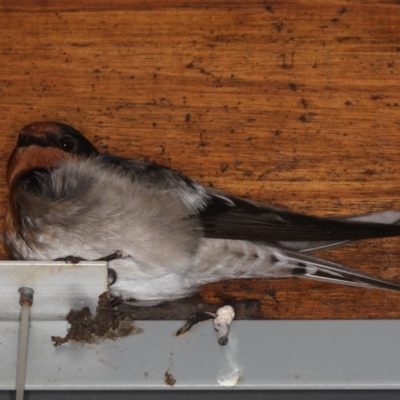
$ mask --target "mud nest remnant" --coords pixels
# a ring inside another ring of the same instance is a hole
[[[65,337],[55,336],[50,337],[56,347],[67,342],[80,342],[93,343],[105,339],[114,339],[142,332],[140,328],[135,327],[132,319],[129,315],[118,311],[112,306],[109,293],[105,291],[99,298],[95,316],[93,316],[89,308],[85,307],[79,310],[71,310],[66,318],[70,325]]]

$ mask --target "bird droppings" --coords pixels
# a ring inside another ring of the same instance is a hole
[[[227,346],[220,347],[223,357],[223,365],[219,372],[217,377],[217,381],[221,386],[226,387],[232,387],[237,385],[244,381],[241,375],[242,371],[242,367],[239,365],[238,358],[238,339],[233,335],[231,335],[231,340]]]
[[[132,319],[128,314],[118,311],[113,307],[110,299],[109,292],[104,292],[99,298],[95,316],[93,316],[89,308],[85,307],[79,310],[71,310],[66,318],[70,325],[65,337],[57,336],[52,336],[51,339],[55,347],[68,342],[95,343],[105,339],[117,339],[123,337],[141,333],[144,332],[142,328],[135,327]]]
[[[165,373],[165,377],[164,381],[167,385],[172,386],[174,386],[176,384],[176,380],[172,374],[167,370]]]

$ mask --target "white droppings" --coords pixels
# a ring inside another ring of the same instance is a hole
[[[217,376],[217,382],[222,386],[227,387],[231,387],[236,386],[239,382],[242,369],[238,363],[237,358],[237,354],[238,340],[235,336],[231,334],[230,340],[228,345],[219,348],[223,355],[224,359],[223,365]]]

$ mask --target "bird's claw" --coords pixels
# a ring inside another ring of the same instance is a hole
[[[120,250],[118,250],[113,253],[104,257],[94,260],[95,261],[105,261],[107,262],[112,261],[118,259],[124,259],[128,258],[129,255],[126,253]]]
[[[107,268],[107,285],[109,286],[113,285],[116,281],[117,279],[117,275],[115,270],[110,268]]]

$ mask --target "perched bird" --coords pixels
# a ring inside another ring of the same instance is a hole
[[[188,296],[196,292],[201,285],[226,279],[241,278],[271,278],[294,277],[320,280],[370,288],[376,288],[400,291],[400,285],[375,278],[335,263],[311,256],[310,253],[346,244],[350,241],[400,235],[400,212],[386,212],[348,218],[321,218],[299,214],[236,197],[202,185],[171,169],[151,163],[100,153],[80,132],[65,124],[53,122],[37,122],[24,127],[19,135],[16,147],[9,158],[7,169],[7,181],[9,189],[8,209],[5,220],[5,241],[11,256],[24,260],[51,260],[73,256],[79,259],[93,260],[102,258],[109,260],[111,294],[125,302],[141,305],[151,305]]]

